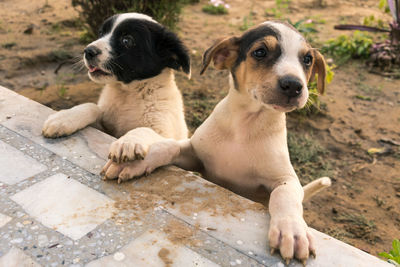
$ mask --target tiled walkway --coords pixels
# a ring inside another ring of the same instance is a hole
[[[0,87],[0,266],[185,266],[284,266],[279,257],[269,255],[267,244],[268,216],[263,207],[233,194],[194,175],[174,167],[160,169],[150,176],[119,185],[114,182],[103,182],[98,175],[112,138],[92,128],[88,128],[70,137],[54,140],[48,140],[41,137],[41,127],[45,118],[53,111],[41,105]],[[314,231],[317,238],[317,259],[308,260],[308,266],[391,266],[383,261],[321,233]],[[301,266],[293,260],[290,266]]]

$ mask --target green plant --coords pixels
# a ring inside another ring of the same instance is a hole
[[[398,239],[394,239],[392,243],[392,248],[393,248],[389,253],[383,252],[379,253],[379,257],[380,256],[385,258],[389,260],[388,261],[396,266],[400,266],[400,242]]]
[[[318,177],[325,176],[331,176],[332,174],[331,165],[324,160],[323,156],[327,154],[328,152],[322,145],[311,136],[292,133],[291,131],[288,131],[287,137],[290,159],[301,182],[304,184],[308,183]]]
[[[214,15],[218,15],[227,14],[230,6],[223,1],[221,0],[210,0],[209,3],[203,6],[202,11],[206,13]]]
[[[281,18],[283,15],[283,13],[288,11],[290,6],[291,0],[275,0],[275,4],[276,6],[277,7],[273,8],[266,9],[265,14],[267,16],[271,16],[271,15],[276,18]]]
[[[10,42],[2,44],[2,47],[6,49],[10,49],[18,44],[15,42]]]
[[[196,0],[105,0],[101,1],[97,0],[72,0],[72,4],[79,13],[80,19],[86,23],[87,32],[93,39],[97,34],[98,29],[105,19],[117,13],[134,12],[143,13],[153,17],[156,20],[162,24],[172,29],[174,29],[178,21],[182,6],[195,1]]]
[[[373,27],[377,27],[384,28],[385,24],[383,20],[381,19],[376,19],[374,15],[369,15],[371,16],[364,17],[363,21],[363,25],[366,26]]]
[[[251,11],[248,16],[244,16],[242,26],[241,24],[239,28],[241,31],[245,31],[255,25],[253,21],[253,17]]]
[[[377,26],[353,25],[349,24],[341,25],[336,25],[334,29],[343,30],[358,30],[372,32],[380,32],[389,33],[390,38],[382,42],[376,43],[373,44],[370,50],[370,57],[368,62],[370,66],[374,67],[378,67],[382,70],[388,71],[392,71],[392,68],[395,67],[400,68],[400,0],[390,0],[384,1],[380,0],[379,7],[386,10],[387,6],[393,18],[393,20],[389,24],[389,28],[381,26]],[[396,78],[398,73],[395,74]]]
[[[317,88],[317,77],[316,77],[313,82],[309,83],[308,87],[309,91],[309,97],[306,104],[302,109],[294,111],[298,114],[305,115],[303,116],[308,116],[320,113],[322,110],[322,106],[323,106],[319,98],[319,94]],[[328,84],[332,82],[334,76],[334,72],[333,69],[337,66],[333,65],[331,66],[327,65],[326,66],[327,70],[326,71],[326,83]]]
[[[341,223],[345,223],[344,227],[346,231],[350,234],[350,237],[355,238],[360,238],[366,240],[370,240],[371,236],[371,235],[376,228],[376,226],[374,222],[369,220],[366,218],[361,214],[342,213],[336,217],[334,217],[334,220]]]
[[[370,55],[370,50],[373,44],[373,40],[371,36],[367,34],[363,33],[359,31],[355,31],[351,36],[341,35],[335,39],[331,39],[326,42],[322,48],[322,53],[327,53],[331,55],[336,59],[339,64],[342,64],[346,62],[351,58],[360,58],[367,59]]]

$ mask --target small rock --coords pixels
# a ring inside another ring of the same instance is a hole
[[[14,244],[18,243],[22,243],[23,242],[23,238],[18,238],[11,240],[10,243]]]
[[[24,31],[23,33],[26,34],[32,34],[33,32],[33,30],[35,26],[34,24],[30,24]]]
[[[242,245],[243,243],[243,241],[242,240],[238,240],[235,242],[239,245]]]
[[[48,246],[49,241],[47,236],[45,235],[39,235],[38,238],[38,245],[39,247],[43,247]]]
[[[113,257],[115,259],[113,260],[120,261],[121,261],[125,259],[125,255],[123,253],[119,252],[118,252],[116,253],[115,253]]]

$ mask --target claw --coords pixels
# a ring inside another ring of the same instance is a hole
[[[315,250],[311,250],[310,253],[311,256],[315,259],[316,258],[316,254]]]
[[[305,260],[302,260],[301,262],[303,266],[304,267],[306,267],[307,260],[303,259]]]
[[[121,177],[120,179],[119,177],[117,183],[120,184],[122,183]]]
[[[106,176],[104,175],[102,178],[103,181],[107,180]]]
[[[290,263],[290,258],[286,258],[285,261],[286,265],[289,265]]]
[[[270,251],[270,255],[276,254],[275,253],[275,248],[271,248]]]

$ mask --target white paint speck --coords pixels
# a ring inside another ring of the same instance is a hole
[[[113,257],[115,259],[113,260],[119,261],[123,261],[125,259],[125,255],[121,252],[116,252],[118,253],[115,253]]]
[[[23,242],[23,238],[18,238],[11,240],[10,243],[14,244],[18,243],[22,243]]]
[[[44,247],[48,245],[49,243],[48,237],[45,235],[39,235],[38,238],[38,246],[40,247]]]
[[[237,259],[235,260],[237,264],[241,264],[242,263],[240,259]]]
[[[235,242],[239,245],[242,245],[243,243],[243,241],[242,240],[238,240]]]

